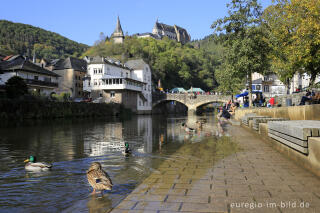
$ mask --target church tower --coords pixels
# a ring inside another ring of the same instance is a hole
[[[111,36],[112,39],[114,43],[123,43],[124,39],[124,34],[120,23],[119,16],[118,16],[117,20],[117,24],[115,30]]]

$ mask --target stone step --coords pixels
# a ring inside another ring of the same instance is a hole
[[[308,140],[308,137],[319,137],[320,125],[320,121],[312,120],[291,120],[289,121],[269,121],[268,124],[268,129],[272,131],[272,130],[301,140]]]
[[[285,118],[276,118],[266,117],[262,118],[258,117],[254,117],[256,118],[253,118],[253,129],[257,131],[259,130],[259,124],[262,123],[268,123],[270,121],[284,121],[289,119]]]
[[[300,146],[287,140],[272,134],[269,131],[268,136],[290,147],[302,153],[307,155],[308,153],[308,148]]]

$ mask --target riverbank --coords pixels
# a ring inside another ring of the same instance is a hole
[[[19,121],[30,120],[48,119],[65,118],[93,118],[111,116],[129,117],[132,113],[131,110],[125,108],[119,104],[82,103],[70,102],[55,102],[46,100],[36,99],[29,100],[23,99],[4,99],[0,101],[0,119],[3,121],[8,121],[15,120]]]
[[[160,167],[162,171],[152,174],[112,211],[112,213],[125,212],[226,212],[315,212],[320,209],[320,193],[319,189],[320,185],[320,181],[316,176],[300,167],[273,149],[271,145],[258,138],[252,133],[240,127],[230,126],[230,132],[232,139],[239,145],[240,150],[232,154],[227,154],[228,148],[219,152],[220,159],[212,155],[207,155],[203,152],[213,152],[209,149],[201,150],[202,152],[198,158],[178,158],[174,160],[163,163]]]

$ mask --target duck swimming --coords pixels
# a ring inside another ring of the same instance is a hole
[[[100,163],[98,162],[93,162],[90,166],[86,173],[87,173],[87,178],[89,183],[93,188],[93,192],[90,194],[95,194],[97,189],[98,190],[101,191],[101,194],[103,190],[112,190],[112,186],[113,186],[112,182],[109,176],[102,168]]]
[[[192,131],[192,133],[196,131],[196,130],[187,126],[187,124],[184,124],[183,126],[185,131],[188,133],[191,133]]]
[[[124,152],[122,152],[123,155],[128,156],[133,153],[132,152],[132,151],[129,147],[129,146],[128,142],[125,142],[125,148]]]
[[[42,162],[36,162],[36,157],[34,156],[30,156],[28,160],[27,158],[24,162],[26,163],[25,168],[26,170],[31,171],[47,171],[51,169],[52,168],[52,164],[50,164]]]

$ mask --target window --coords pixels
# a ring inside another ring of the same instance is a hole
[[[269,92],[269,85],[264,85],[264,92]]]
[[[94,85],[97,85],[97,80],[95,78],[94,83]]]
[[[255,90],[255,85],[252,85],[252,90]]]
[[[261,85],[256,85],[256,90],[261,90]]]
[[[100,74],[102,74],[102,69],[100,67],[98,70],[99,75]]]
[[[97,75],[97,69],[95,68],[93,70],[95,75],[96,73]]]
[[[38,76],[34,76],[34,80],[39,80],[39,77]]]
[[[115,92],[113,91],[110,92],[110,97],[113,98],[115,97]]]

